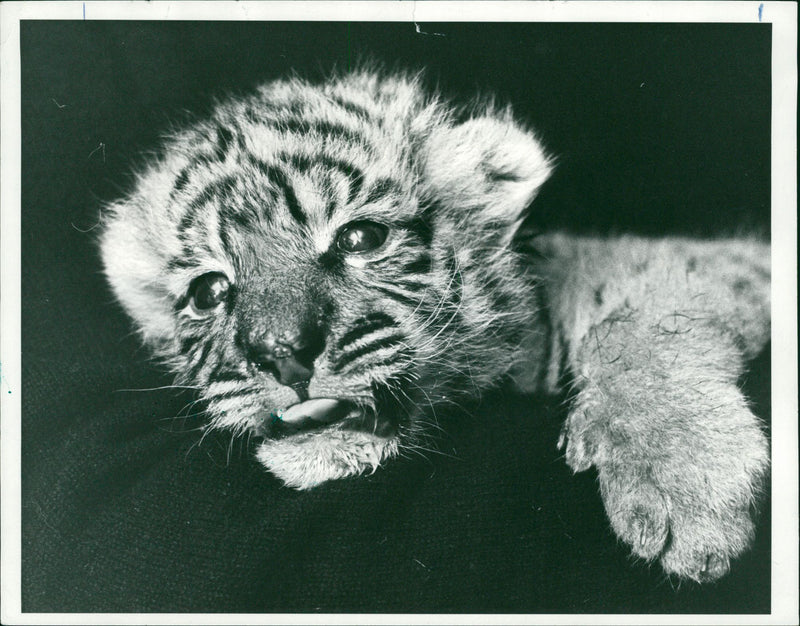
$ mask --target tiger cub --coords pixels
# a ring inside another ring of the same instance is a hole
[[[749,510],[768,465],[768,442],[736,383],[746,361],[762,349],[770,333],[770,247],[753,239],[718,241],[578,238],[564,234],[539,235],[527,242],[536,255],[511,244],[524,213],[554,166],[534,134],[504,109],[478,104],[459,109],[421,88],[418,78],[356,71],[316,85],[297,79],[267,83],[252,95],[218,104],[210,118],[169,136],[161,156],[139,173],[134,191],[106,209],[100,247],[109,282],[148,345],[186,384],[197,388],[207,407],[208,427],[256,437],[256,459],[288,485],[300,489],[374,469],[418,440],[434,406],[509,381],[523,391],[554,388],[566,367],[576,393],[560,442],[573,471],[596,467],[604,503],[613,528],[639,558],[659,560],[667,572],[701,581],[721,577],[754,534]]]

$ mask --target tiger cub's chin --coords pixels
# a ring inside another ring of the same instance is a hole
[[[330,427],[319,431],[298,434],[287,438],[263,440],[256,448],[256,457],[263,466],[290,487],[298,489],[310,489],[328,481],[375,471],[382,462],[396,455],[398,451],[399,438],[395,435],[387,438],[367,432]]]
[[[313,398],[294,404],[263,422],[257,430],[262,439],[256,450],[256,458],[274,475],[281,479],[287,486],[299,489],[309,489],[324,482],[376,470],[383,461],[395,455],[402,444],[399,432],[407,429],[379,414],[374,410],[346,400],[330,398]]]

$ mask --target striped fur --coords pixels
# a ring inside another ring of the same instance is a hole
[[[534,330],[536,310],[532,281],[508,245],[521,214],[551,170],[549,161],[535,138],[503,111],[475,104],[468,118],[434,95],[425,94],[415,77],[355,72],[316,86],[297,79],[266,84],[251,96],[219,103],[210,119],[170,136],[161,157],[140,174],[134,193],[109,208],[101,246],[110,283],[156,353],[178,374],[182,383],[199,387],[208,407],[210,427],[266,436],[258,455],[265,465],[292,486],[309,487],[328,479],[372,469],[405,446],[417,445],[421,424],[436,404],[499,383]],[[279,440],[270,436],[269,414],[298,402],[296,390],[278,383],[268,372],[253,370],[243,346],[259,335],[287,331],[311,319],[325,328],[325,350],[316,357],[308,396],[345,398],[369,416],[364,433],[349,422]],[[229,278],[233,295],[214,316],[192,316],[188,291],[194,279],[213,271]],[[373,253],[346,256],[335,249],[336,234],[346,225],[363,219],[388,227],[386,243]],[[389,422],[391,435],[377,432]]]

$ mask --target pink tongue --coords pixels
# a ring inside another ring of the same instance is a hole
[[[339,400],[324,398],[315,398],[291,406],[282,413],[281,418],[284,422],[298,425],[309,419],[319,422],[327,422],[341,417],[340,412],[335,410],[340,404]]]

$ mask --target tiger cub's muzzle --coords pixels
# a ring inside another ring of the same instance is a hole
[[[291,387],[296,391],[302,400],[307,399],[307,387],[314,371],[314,362],[325,349],[325,332],[320,325],[304,325],[300,331],[293,333],[285,333],[278,339],[270,333],[260,336],[248,334],[245,340],[240,339],[244,353],[249,363],[259,370],[271,374],[279,384]]]
[[[360,356],[369,357],[372,349],[380,349],[384,344],[377,339],[362,345],[360,350],[350,350],[341,355],[331,364],[331,354],[325,355],[329,343],[335,344],[337,354],[343,348],[351,348],[351,343],[395,324],[394,320],[376,323],[375,316],[360,319],[358,324],[337,341],[330,333],[327,321],[318,311],[307,311],[302,315],[296,311],[293,316],[285,316],[278,322],[273,318],[267,321],[270,329],[265,331],[264,317],[257,321],[251,318],[240,329],[236,336],[236,342],[241,353],[252,368],[260,373],[269,375],[279,385],[291,388],[297,396],[298,402],[266,411],[260,434],[269,439],[280,439],[327,428],[364,431],[382,437],[390,437],[397,433],[397,420],[387,417],[397,412],[393,402],[386,402],[387,394],[375,385],[360,390],[357,397],[349,397],[346,383],[332,394],[330,384],[326,385],[327,391],[314,390],[313,379],[347,376],[338,366],[348,362],[358,361]],[[319,371],[320,360],[327,361],[328,365]],[[365,347],[371,349],[361,354]]]

